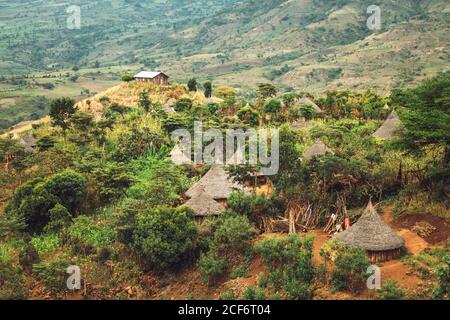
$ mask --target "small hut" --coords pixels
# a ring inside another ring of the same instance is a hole
[[[386,261],[396,258],[401,254],[401,250],[405,244],[404,239],[397,235],[388,225],[383,222],[370,201],[359,220],[352,226],[348,229],[336,235],[334,238],[340,240],[346,245],[363,249],[367,251],[372,262],[375,263]]]
[[[304,158],[309,161],[315,157],[318,157],[323,156],[329,153],[334,154],[334,151],[331,149],[324,143],[319,139],[318,139],[315,144],[306,150],[304,154]]]
[[[236,190],[241,190],[243,189],[241,185],[232,181],[224,169],[223,165],[218,164],[214,164],[208,172],[196,183],[186,192],[186,196],[192,199],[193,198],[200,193],[205,193],[214,200],[218,201],[221,203],[225,203],[231,193]]]
[[[176,99],[172,98],[170,98],[163,106],[163,110],[168,114],[175,113],[175,111],[174,107],[176,103]]]
[[[225,209],[225,207],[216,201],[204,192],[198,189],[198,193],[194,195],[191,199],[186,202],[185,205],[194,211],[196,218],[201,219],[209,217],[216,217],[220,215]]]
[[[176,165],[191,164],[192,164],[192,161],[182,149],[179,145],[178,142],[173,149],[170,154],[170,158]]]
[[[309,98],[305,97],[304,97],[300,99],[296,102],[300,105],[306,105],[310,106],[318,113],[323,113],[323,110],[315,103]]]
[[[373,137],[389,140],[394,139],[396,136],[396,131],[401,123],[401,121],[394,109],[388,117],[381,127],[373,134]]]
[[[294,122],[293,122],[291,126],[292,130],[299,130],[303,129],[308,128],[309,124],[304,117],[301,117],[301,118]]]

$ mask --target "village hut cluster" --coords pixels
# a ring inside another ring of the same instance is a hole
[[[361,217],[354,225],[350,226],[350,222],[344,223],[345,227],[336,232],[334,238],[340,240],[346,245],[363,249],[367,252],[372,262],[377,263],[397,258],[401,253],[405,243],[403,239],[394,232],[379,216],[370,201]],[[215,163],[205,175],[186,192],[187,201],[185,205],[194,211],[197,219],[201,220],[208,217],[218,217],[226,208],[226,202],[232,192],[238,190],[245,190],[244,186],[234,182],[229,178],[222,163]],[[289,232],[297,230],[296,223],[300,223],[303,229],[315,219],[310,206],[304,210],[295,204],[291,204],[289,216],[271,224],[289,225]],[[394,110],[382,126],[372,135],[381,139],[393,139],[400,124],[400,119]],[[303,153],[303,158],[307,161],[330,154],[336,153],[319,138]],[[178,165],[192,164],[191,159],[181,145],[177,143],[171,153],[171,160]],[[308,98],[302,98],[298,103],[311,105],[318,113],[323,111]],[[306,127],[307,123],[305,119],[300,119],[297,125],[293,124],[293,129]],[[293,211],[304,212],[295,214],[294,225],[292,222]],[[333,220],[333,225],[341,222]]]

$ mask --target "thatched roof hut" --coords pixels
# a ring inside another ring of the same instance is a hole
[[[186,196],[190,198],[194,198],[198,194],[203,192],[208,195],[215,200],[226,200],[233,191],[242,189],[241,185],[232,181],[224,169],[223,165],[214,164],[208,172],[196,183],[186,192]]]
[[[185,207],[186,206],[192,209],[195,213],[196,217],[211,217],[220,215],[225,209],[224,206],[219,203],[212,198],[207,194],[199,190],[199,192],[193,196],[190,200],[185,203]]]
[[[341,241],[348,246],[357,247],[366,250],[371,258],[372,262],[380,262],[390,260],[400,255],[401,250],[405,243],[403,238],[397,235],[381,218],[378,214],[370,201],[367,207],[360,218],[355,224],[345,231],[336,235],[334,238]]]
[[[193,162],[192,161],[186,154],[179,145],[180,144],[176,144],[170,154],[170,158],[172,161],[173,162],[178,165],[186,164],[190,164]]]
[[[304,117],[303,117],[292,123],[291,128],[294,130],[298,130],[306,128],[310,125],[309,124]]]
[[[314,145],[313,145],[305,151],[304,156],[305,160],[310,160],[314,158],[314,157],[318,157],[323,156],[329,153],[334,154],[334,151],[331,149],[324,143],[319,139],[318,139]]]
[[[176,103],[176,99],[172,98],[171,98],[162,106],[164,111],[168,114],[175,113],[175,111],[174,107]]]
[[[304,97],[300,99],[296,102],[300,105],[307,105],[312,107],[315,111],[319,113],[323,113],[323,110],[315,103],[309,98],[305,97]]]
[[[374,137],[382,139],[394,139],[396,136],[396,131],[401,123],[401,121],[394,109],[388,117],[381,127],[373,134]]]

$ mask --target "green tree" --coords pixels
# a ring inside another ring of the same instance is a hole
[[[56,143],[56,139],[54,137],[46,135],[42,137],[37,140],[36,144],[40,152],[41,151],[46,151],[52,148],[53,148]]]
[[[138,103],[139,107],[143,109],[145,112],[149,112],[151,110],[152,106],[152,102],[150,98],[149,99],[149,94],[147,90],[145,90],[139,93],[139,99]]]
[[[264,108],[264,112],[270,114],[274,114],[278,113],[281,109],[281,101],[277,99],[271,99],[265,104]]]
[[[180,112],[188,111],[192,109],[193,103],[191,99],[187,98],[181,98],[176,102],[175,107],[174,106],[175,111]]]
[[[425,81],[415,88],[399,90],[394,90],[391,96],[391,100],[395,104],[403,107],[405,111],[400,114],[405,129],[402,134],[400,140],[399,145],[408,151],[414,153],[423,151],[428,148],[432,148],[437,150],[441,150],[442,156],[442,169],[448,166],[450,154],[450,74],[445,74]]]
[[[251,126],[258,126],[259,114],[256,110],[249,106],[247,106],[240,109],[237,114],[238,118],[245,123]]]
[[[72,170],[66,170],[48,178],[43,184],[43,188],[49,192],[53,196],[57,197],[60,203],[65,207],[73,214],[79,210],[87,195],[87,181],[84,176]]]
[[[128,74],[124,74],[121,76],[121,80],[125,82],[129,82],[134,80],[134,76],[132,74],[126,73]]]
[[[189,80],[187,86],[188,84],[188,90],[191,92],[196,92],[197,90],[197,80],[194,78],[193,78]]]
[[[59,126],[63,131],[64,138],[66,142],[66,132],[70,125],[70,120],[77,110],[75,106],[75,101],[70,98],[63,97],[51,101],[49,114],[52,120],[52,124],[55,126]]]
[[[210,81],[206,81],[208,82],[205,82],[203,86],[204,88],[204,94],[206,98],[210,98],[212,95],[212,82]]]
[[[197,236],[197,227],[194,221],[194,215],[191,209],[184,207],[176,209],[164,207],[158,207],[137,215],[136,227],[133,233],[133,246],[145,259],[155,269],[161,271],[176,267],[181,260],[194,248],[195,240]]]

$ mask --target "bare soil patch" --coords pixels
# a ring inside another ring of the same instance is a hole
[[[407,229],[411,230],[417,225],[424,222],[436,228],[428,235],[423,237],[427,242],[433,245],[444,244],[447,240],[450,234],[450,225],[449,221],[443,218],[433,216],[429,215],[413,214],[406,214],[393,221],[394,227]]]

